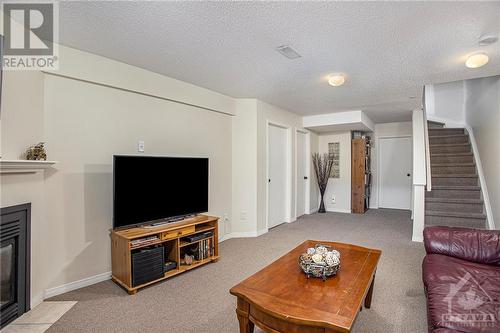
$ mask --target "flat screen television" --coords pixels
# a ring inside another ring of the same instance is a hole
[[[208,158],[163,157],[143,156],[131,156],[115,155],[113,163],[113,228],[117,229],[134,226],[145,225],[171,220],[176,218],[208,211],[209,163]]]

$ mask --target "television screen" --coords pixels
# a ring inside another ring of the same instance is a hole
[[[125,156],[115,155],[113,164],[114,200],[113,228],[120,228],[133,225],[150,224],[159,220],[199,213],[208,212],[208,185],[209,163],[208,158],[153,157],[143,156]]]

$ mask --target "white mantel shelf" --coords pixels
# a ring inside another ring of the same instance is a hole
[[[52,167],[58,161],[50,161],[28,160],[4,160],[0,159],[0,174],[18,174],[35,173]]]

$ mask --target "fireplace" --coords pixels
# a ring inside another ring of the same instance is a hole
[[[31,204],[28,203],[0,209],[0,236],[1,240],[0,251],[0,326],[2,328],[9,323],[30,309],[30,218]]]

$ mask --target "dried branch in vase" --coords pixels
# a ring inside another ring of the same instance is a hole
[[[333,159],[331,159],[328,153],[321,154],[317,153],[312,154],[313,164],[320,193],[321,197],[320,206],[318,212],[321,213],[326,213],[324,202],[324,194],[326,191],[331,170],[333,163]]]

